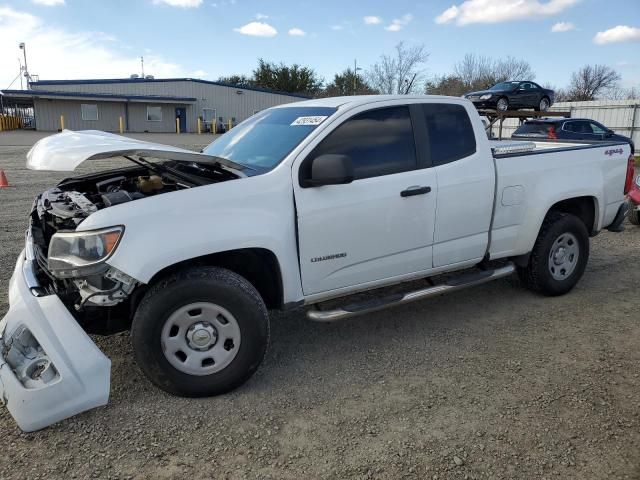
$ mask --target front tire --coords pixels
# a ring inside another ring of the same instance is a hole
[[[151,381],[160,388],[172,394],[191,397],[217,395],[233,390],[248,380],[256,371],[265,355],[269,340],[269,318],[264,302],[254,287],[242,277],[226,269],[210,267],[196,267],[170,276],[155,284],[146,294],[136,312],[132,326],[131,335],[136,362]]]
[[[507,111],[509,108],[509,102],[507,98],[506,97],[502,97],[497,101],[496,105],[496,109],[499,111]]]
[[[527,267],[518,267],[518,275],[524,287],[549,296],[555,296],[567,293],[574,287],[582,276],[587,265],[589,254],[589,237],[587,229],[582,221],[574,215],[557,212],[550,212],[544,221],[530,256]]]

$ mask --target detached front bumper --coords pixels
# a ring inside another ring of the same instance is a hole
[[[110,389],[110,361],[95,345],[56,295],[46,295],[38,286],[32,268],[33,259],[25,258],[24,250],[20,255],[10,282],[9,295],[10,309],[0,323],[0,398],[23,431],[34,431],[84,411],[107,403]]]

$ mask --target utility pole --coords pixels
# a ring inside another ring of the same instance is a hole
[[[23,90],[23,83],[22,79],[23,75],[23,68],[22,63],[19,57],[18,58],[19,63],[20,81],[20,89]]]
[[[19,43],[19,48],[23,51],[24,59],[24,75],[26,78],[27,85],[27,89],[30,89],[30,76],[28,71],[27,60],[26,46],[24,42]]]
[[[144,71],[144,59],[142,55],[141,58],[141,78],[143,79],[145,78]]]
[[[363,69],[358,67],[357,66],[357,59],[354,59],[353,81],[353,95],[356,95],[357,89],[357,72]]]

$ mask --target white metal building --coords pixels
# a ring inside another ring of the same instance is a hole
[[[120,130],[121,122],[124,132],[175,132],[178,124],[181,132],[197,132],[199,117],[202,131],[219,130],[230,122],[234,125],[261,110],[276,105],[298,101],[308,98],[300,95],[276,92],[258,88],[238,87],[222,83],[190,78],[166,79],[132,78],[126,79],[82,80],[46,80],[30,83],[30,90],[2,90],[4,101],[34,102],[34,126],[37,130],[50,131],[60,130],[62,121],[65,128],[76,130],[92,129],[116,132]]]

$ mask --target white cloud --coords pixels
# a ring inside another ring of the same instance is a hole
[[[32,0],[32,2],[39,5],[48,6],[56,6],[63,5],[65,4],[65,0]]]
[[[392,20],[391,24],[385,27],[385,30],[393,32],[396,32],[401,30],[413,20],[413,15],[409,14],[406,14],[401,17]]]
[[[289,35],[294,36],[305,36],[306,34],[306,32],[299,28],[295,27],[293,28],[291,28],[288,32]]]
[[[536,0],[467,0],[458,5],[453,5],[435,18],[435,23],[444,24],[454,21],[458,25],[465,25],[475,23],[496,23],[540,17],[553,16],[578,3],[581,0],[550,0],[546,1]]]
[[[337,31],[343,30],[344,28],[344,26],[342,25],[332,25],[331,24],[330,29]]]
[[[260,13],[257,13],[255,16],[256,19],[259,20],[268,19],[269,17],[268,15]]]
[[[551,32],[555,33],[559,33],[566,32],[576,29],[573,23],[567,22],[559,22],[554,24],[551,28]]]
[[[598,32],[593,39],[594,43],[601,45],[611,43],[634,42],[640,42],[640,28],[619,25],[604,31]]]
[[[200,6],[203,2],[203,0],[153,0],[153,3],[157,5],[159,4],[163,4],[174,7],[187,8],[196,8]]]
[[[233,29],[235,31],[242,34],[251,36],[268,37],[272,37],[277,35],[277,30],[270,25],[264,22],[253,21],[241,27]]]
[[[366,16],[362,18],[364,19],[363,20],[366,25],[377,25],[381,23],[382,22],[382,18],[378,16]]]
[[[45,19],[28,13],[15,10],[9,7],[0,7],[0,43],[3,47],[0,57],[0,88],[6,88],[18,73],[18,57],[20,53],[17,46],[19,40],[25,39],[27,46],[30,73],[39,75],[40,79],[117,78],[125,78],[140,71],[139,55],[124,51],[126,47],[107,34],[93,31],[69,31],[49,26]],[[189,76],[189,70],[152,52],[145,55],[145,72],[160,78]],[[19,88],[19,80],[11,88]]]

